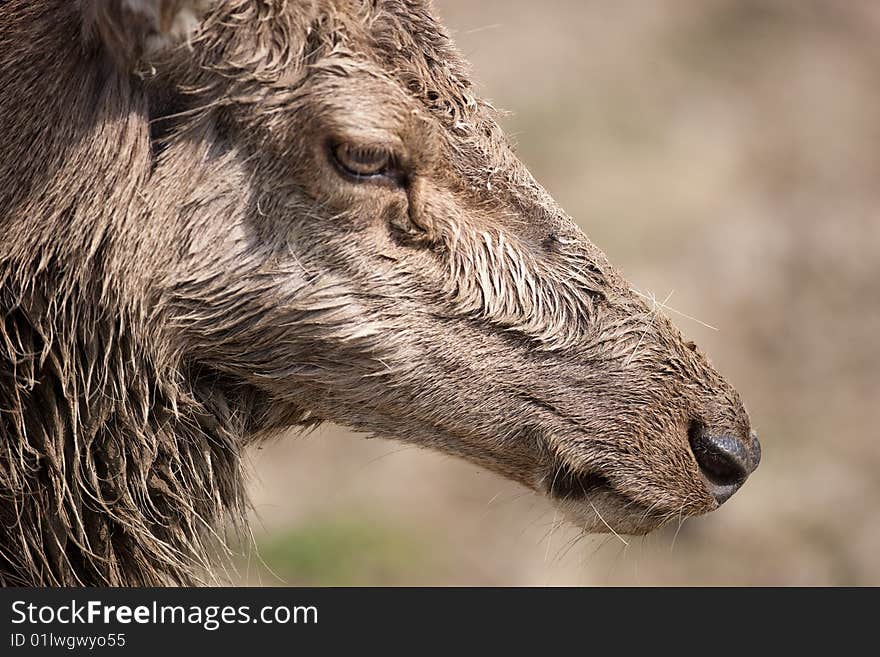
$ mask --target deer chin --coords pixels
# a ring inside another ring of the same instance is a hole
[[[620,535],[644,535],[658,528],[668,520],[668,514],[658,514],[651,508],[621,492],[608,478],[598,472],[577,473],[566,466],[555,467],[552,479],[545,477],[544,491],[556,507],[571,524],[586,533],[608,533]]]
[[[588,534],[645,535],[655,530],[665,522],[664,518],[653,514],[650,510],[609,488],[594,489],[588,496],[577,499],[563,499],[553,498],[554,505],[570,524]]]

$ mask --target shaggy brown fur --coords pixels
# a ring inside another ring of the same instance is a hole
[[[475,96],[459,57],[423,0],[236,0],[215,3],[175,0],[5,0],[0,12],[0,583],[32,585],[192,583],[209,570],[206,546],[225,517],[243,519],[245,502],[241,452],[248,443],[289,427],[328,421],[456,454],[554,497],[587,531],[647,532],[669,518],[703,513],[717,506],[694,435],[725,435],[756,448],[741,401],[700,352],[640,298],[527,173],[498,128],[490,106]]]

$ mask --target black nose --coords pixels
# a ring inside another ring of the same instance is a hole
[[[694,425],[689,432],[690,445],[705,478],[710,491],[720,505],[733,495],[757,466],[761,456],[761,448],[756,435],[752,433],[750,437],[751,448],[741,440],[728,434],[714,435],[701,426]]]

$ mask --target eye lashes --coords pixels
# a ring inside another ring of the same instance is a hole
[[[379,181],[386,181],[397,185],[402,184],[403,176],[399,170],[393,153],[385,149],[371,146],[359,146],[343,142],[343,143],[330,144],[329,149],[332,160],[336,167],[342,174],[356,182]]]

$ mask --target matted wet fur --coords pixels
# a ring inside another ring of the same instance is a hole
[[[636,293],[535,182],[513,153],[488,104],[474,95],[462,62],[426,3],[420,0],[359,1],[7,0],[0,7],[0,583],[8,585],[116,585],[191,584],[210,578],[209,547],[225,521],[243,522],[247,508],[241,454],[247,444],[283,430],[327,420],[464,457],[552,497],[586,531],[648,532],[666,520],[711,511],[742,481],[724,482],[702,435],[725,436],[753,450],[745,462],[754,469],[757,449],[740,399],[697,349]]]

